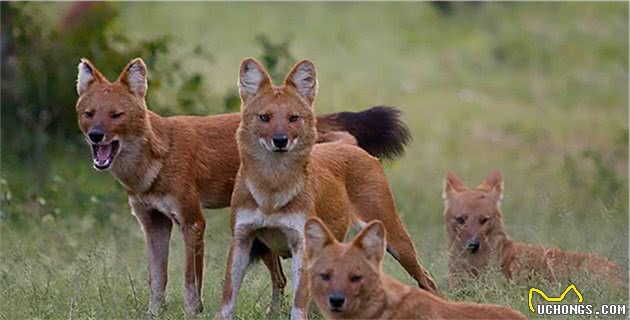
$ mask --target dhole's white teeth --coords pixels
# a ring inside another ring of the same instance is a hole
[[[273,151],[273,148],[268,144],[266,140],[262,138],[259,138],[259,144],[267,150],[269,151]]]
[[[299,137],[297,137],[292,141],[290,141],[288,146],[287,147],[288,150],[291,151],[293,150],[298,143],[299,141]]]
[[[107,159],[103,161],[101,161],[94,159],[94,164],[98,166],[99,167],[105,167],[109,165],[111,161],[110,159]]]

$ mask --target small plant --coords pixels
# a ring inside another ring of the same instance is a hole
[[[277,43],[273,43],[269,38],[269,37],[263,34],[256,35],[256,40],[261,47],[263,52],[261,56],[261,61],[268,71],[274,82],[278,83],[284,79],[282,78],[293,64],[297,62],[289,50],[289,40]]]
[[[615,164],[625,160],[616,158],[620,155],[614,152],[607,155],[595,150],[589,149],[585,149],[576,155],[566,153],[564,157],[564,172],[568,182],[569,186],[572,190],[582,190],[589,193],[588,198],[595,197],[601,199],[604,205],[613,205],[623,193],[624,184],[615,168]]]
[[[591,150],[586,150],[582,152],[583,159],[590,160],[595,169],[595,175],[593,184],[591,187],[591,191],[595,194],[599,194],[605,199],[610,201],[614,197],[616,196],[622,186],[622,182],[617,177],[610,161],[604,157],[601,153]]]
[[[286,40],[282,42],[276,43],[272,42],[266,34],[258,34],[255,38],[262,50],[262,54],[259,59],[267,69],[272,79],[276,84],[283,80],[283,76],[287,73],[290,67],[297,62],[290,52],[290,41]],[[235,112],[239,111],[240,105],[240,98],[236,89],[229,89],[224,98],[224,110],[227,112]]]

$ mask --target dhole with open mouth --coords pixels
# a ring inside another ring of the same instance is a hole
[[[267,72],[261,64],[251,58],[243,61],[240,70],[239,84],[242,118],[237,135],[241,164],[237,177],[231,203],[232,212],[231,223],[233,238],[230,247],[226,269],[222,305],[216,318],[227,319],[232,318],[239,288],[252,257],[270,250],[279,255],[292,258],[293,305],[291,311],[291,319],[305,319],[309,299],[309,288],[303,263],[304,249],[304,223],[309,216],[317,215],[328,224],[337,239],[342,239],[352,224],[360,226],[374,219],[382,220],[389,232],[388,250],[425,290],[436,293],[437,288],[432,278],[417,261],[415,249],[409,235],[397,214],[393,197],[380,162],[347,139],[328,143],[316,144],[316,123],[313,107],[317,89],[315,66],[308,59],[296,64],[288,74],[282,86],[274,86]]]
[[[306,252],[308,260],[307,266],[314,300],[317,306],[327,319],[507,319],[527,319],[522,314],[505,306],[457,302],[452,302],[419,289],[404,284],[382,272],[382,261],[386,246],[386,227],[379,221],[370,222],[350,243],[341,243],[319,218],[310,218],[305,225]]]
[[[201,292],[203,269],[205,219],[201,208],[221,208],[229,205],[239,161],[235,135],[240,119],[239,113],[211,116],[184,116],[162,117],[146,108],[145,97],[148,89],[146,65],[138,58],[129,62],[115,82],[109,82],[88,59],[82,59],[78,67],[77,91],[79,96],[76,106],[79,126],[91,149],[94,167],[99,170],[109,170],[128,192],[130,206],[144,233],[147,249],[150,286],[149,312],[156,315],[164,304],[170,239],[173,223],[180,226],[185,244],[184,309],[188,315],[201,311]],[[376,107],[359,113],[345,112],[326,115],[317,118],[318,141],[338,139],[355,141],[373,155],[385,158],[394,157],[402,152],[409,138],[409,134],[396,109],[388,107]],[[261,255],[266,266],[272,271],[274,288],[283,289],[286,283],[277,256],[267,253]]]

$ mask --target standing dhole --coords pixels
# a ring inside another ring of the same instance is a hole
[[[412,241],[396,212],[395,203],[380,162],[362,149],[343,140],[315,145],[317,134],[313,106],[317,89],[316,70],[312,62],[306,60],[294,65],[281,86],[274,86],[268,74],[262,65],[250,58],[243,61],[240,68],[239,86],[242,120],[236,135],[242,164],[237,175],[231,205],[231,225],[233,237],[229,252],[225,275],[222,305],[216,318],[227,319],[232,318],[239,289],[249,263],[262,252],[270,251],[284,257],[292,257],[292,271],[293,303],[291,311],[291,319],[306,319],[309,297],[309,287],[304,266],[304,223],[309,216],[317,215],[331,228],[336,239],[343,239],[352,224],[360,226],[374,219],[381,219],[390,233],[387,239],[388,250],[414,278],[421,287],[431,292],[437,292],[436,284],[425,269],[418,263]]]
[[[512,241],[504,230],[500,206],[503,195],[503,179],[499,170],[489,173],[485,181],[470,191],[453,172],[447,172],[445,179],[443,193],[445,204],[444,214],[449,251],[449,286],[454,287],[470,275],[477,276],[480,272],[493,264],[500,269],[509,281],[516,274],[527,275],[533,272],[551,281],[569,279],[574,273],[585,269],[594,275],[615,283],[622,283],[622,277],[618,266],[599,256],[583,253],[563,251],[557,248],[548,248],[541,245],[532,245]]]
[[[240,119],[237,113],[207,117],[191,116],[161,117],[147,108],[145,98],[148,87],[146,65],[138,58],[129,62],[115,82],[109,82],[88,59],[82,59],[78,67],[77,91],[79,96],[76,106],[79,126],[91,148],[94,167],[99,170],[109,170],[127,191],[131,208],[144,233],[147,248],[150,289],[149,313],[156,315],[164,304],[170,238],[173,222],[180,226],[185,244],[185,257],[184,306],[186,314],[194,314],[202,310],[201,295],[203,267],[205,219],[201,208],[220,208],[228,206],[239,164],[235,135]],[[409,138],[408,130],[399,120],[397,110],[389,107],[377,107],[358,113],[345,112],[318,117],[319,140],[333,139],[356,140],[358,144],[374,155],[387,158],[400,154]],[[286,281],[276,257],[270,253],[260,255],[273,274],[274,287],[284,288]],[[376,121],[381,125],[371,128],[363,122],[372,123]]]
[[[500,319],[527,319],[522,314],[505,306],[456,302],[450,302],[427,292],[404,284],[382,272],[382,261],[385,250],[386,227],[379,221],[372,221],[359,233],[351,243],[340,243],[322,221],[317,218],[310,218],[305,225],[306,250],[309,276],[315,303],[327,319]]]

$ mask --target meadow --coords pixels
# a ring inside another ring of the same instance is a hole
[[[379,104],[398,106],[414,137],[403,158],[384,163],[401,216],[413,238],[422,264],[431,271],[444,293],[451,299],[505,304],[537,319],[527,308],[527,292],[532,285],[558,295],[568,283],[547,283],[535,278],[528,283],[509,284],[500,276],[489,274],[459,290],[447,290],[447,258],[441,192],[445,171],[454,170],[470,187],[480,183],[491,169],[501,169],[505,179],[505,195],[502,206],[506,228],[514,240],[600,254],[628,269],[628,3],[514,3],[454,4],[452,11],[442,12],[429,3],[122,3],[118,25],[131,39],[141,40],[168,34],[176,39],[179,47],[171,53],[184,59],[181,68],[203,73],[210,98],[201,113],[220,113],[225,93],[235,89],[240,59],[250,56],[259,57],[263,52],[256,36],[263,34],[276,43],[287,41],[292,58],[310,58],[318,67],[319,87],[316,109],[318,113],[360,109]],[[109,174],[96,172],[78,129],[70,138],[47,140],[41,170],[34,170],[27,157],[11,151],[3,139],[0,180],[0,319],[144,319],[148,298],[146,263],[143,235],[129,209],[124,190]],[[227,247],[230,240],[228,209],[206,211],[207,224],[202,319],[212,319],[220,300]],[[236,316],[240,319],[263,319],[271,295],[270,280],[262,265],[251,269],[240,292]],[[183,318],[183,250],[180,232],[174,232],[169,267],[168,306],[161,319]],[[628,288],[611,288],[607,284],[580,278],[573,279],[589,304],[615,303],[628,304]],[[210,51],[212,59],[202,64],[186,60],[186,53],[198,45]],[[384,269],[410,285],[413,281],[391,257],[386,257]],[[55,20],[66,4],[40,4],[46,19]],[[172,95],[168,87],[152,90],[150,73],[148,95]],[[176,105],[158,105],[154,108],[178,113]],[[79,57],[63,66],[75,71]],[[119,73],[119,69],[103,70],[111,79]],[[2,137],[7,137],[6,126],[3,110]],[[288,316],[288,296],[282,315]],[[74,90],[74,83],[68,82],[66,90]],[[56,107],[73,109],[75,105],[61,105]]]

